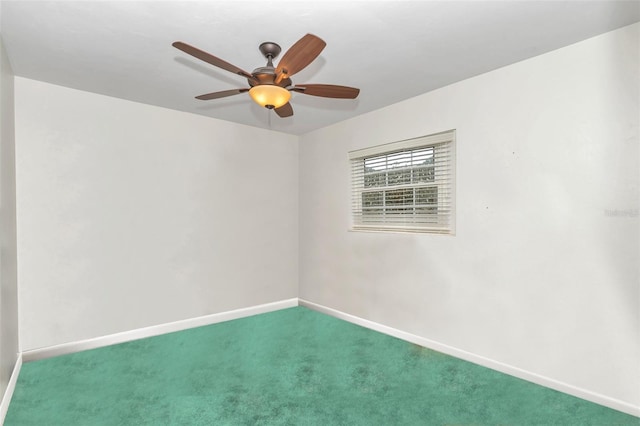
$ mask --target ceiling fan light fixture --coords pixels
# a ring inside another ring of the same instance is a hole
[[[278,108],[288,103],[291,96],[289,91],[279,86],[269,84],[255,85],[249,90],[249,94],[254,101],[261,106],[269,108]]]
[[[306,84],[295,86],[290,77],[302,70],[317,58],[326,45],[323,40],[312,34],[306,34],[288,49],[275,68],[272,61],[282,51],[278,44],[271,42],[262,43],[258,48],[267,60],[267,66],[256,68],[251,74],[211,54],[177,40],[172,45],[176,48],[196,58],[229,72],[246,78],[249,86],[241,88],[219,91],[196,96],[200,100],[212,100],[249,92],[252,99],[261,106],[274,110],[277,115],[282,118],[291,117],[294,109],[289,101],[291,97],[290,91],[294,91],[306,95],[328,98],[345,99],[355,99],[359,93],[359,89],[351,87],[327,84]]]

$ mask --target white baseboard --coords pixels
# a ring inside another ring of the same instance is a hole
[[[229,311],[157,325],[79,341],[66,343],[22,352],[22,358],[24,362],[32,361],[111,345],[193,328],[227,321],[298,306],[298,298],[293,298],[275,302]]]
[[[305,300],[299,298],[299,305],[334,317],[370,329],[461,359],[552,389],[601,405],[635,416],[640,417],[640,407],[600,394],[565,383],[475,354],[422,337],[393,328]]]
[[[0,425],[4,424],[4,422],[15,388],[21,368],[23,360],[22,359],[22,355],[18,353],[17,359],[15,364],[11,375],[0,404]]]

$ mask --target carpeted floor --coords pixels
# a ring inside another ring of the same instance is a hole
[[[252,317],[24,364],[4,425],[322,425],[621,425],[640,425],[640,419],[402,341],[301,307],[297,307]]]

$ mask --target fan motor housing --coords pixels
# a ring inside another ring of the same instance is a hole
[[[281,48],[276,42],[263,42],[259,47],[260,52],[264,55],[268,62],[267,66],[256,68],[252,73],[253,79],[248,79],[248,84],[252,87],[259,85],[275,85],[276,76],[275,69],[271,61],[280,54]],[[281,87],[287,87],[292,84],[291,79],[287,78],[281,80],[277,85]]]
[[[273,85],[275,84],[276,75],[274,67],[264,66],[266,67],[260,67],[253,70],[252,74],[255,80],[251,79],[247,79],[248,83],[251,87],[264,84]],[[281,80],[278,86],[282,87],[286,87],[291,86],[292,82],[290,78],[286,78]]]

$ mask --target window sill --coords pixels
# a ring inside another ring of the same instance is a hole
[[[355,227],[352,227],[347,231],[352,232],[381,233],[410,234],[423,234],[445,236],[455,236],[455,232],[449,229],[435,228],[418,228],[396,227],[383,227],[373,226],[369,227],[365,226],[359,226]]]

